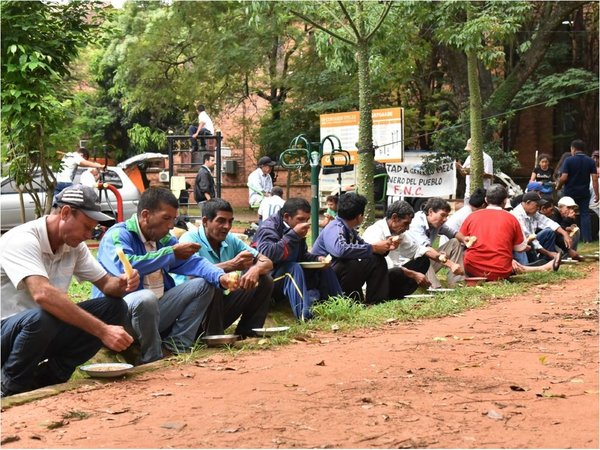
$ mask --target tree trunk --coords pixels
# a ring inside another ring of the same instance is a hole
[[[469,91],[469,101],[470,121],[471,143],[472,149],[470,153],[471,157],[470,172],[470,194],[476,189],[483,186],[483,179],[482,120],[482,105],[479,81],[477,52],[473,49],[466,51],[467,57],[467,67]],[[470,7],[467,10],[467,20],[470,20]]]
[[[369,53],[368,44],[365,40],[360,40],[357,45],[357,50],[359,101],[360,118],[358,150],[359,148],[359,161],[357,169],[357,186],[360,193],[366,197],[368,202],[366,207],[363,228],[375,222],[375,213],[373,188],[374,166],[374,157],[372,135],[372,111],[371,92],[369,72]]]

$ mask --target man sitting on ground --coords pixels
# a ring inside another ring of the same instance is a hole
[[[271,175],[273,168],[277,163],[268,156],[263,156],[258,161],[258,168],[249,174],[247,183],[249,190],[249,202],[250,206],[255,206],[260,204],[264,197],[270,196],[273,188],[273,179]]]
[[[502,185],[494,184],[487,189],[486,194],[487,208],[474,212],[466,219],[461,228],[461,234],[476,237],[476,241],[466,250],[464,258],[465,271],[467,275],[477,277],[484,277],[491,281],[508,278],[511,274],[529,272],[558,270],[561,260],[558,254],[553,260],[542,266],[526,266],[521,264],[513,259],[513,251],[522,251],[526,248],[527,243],[518,220],[510,213],[503,210],[508,194],[507,190]]]
[[[579,260],[583,259],[576,251],[580,236],[580,231],[577,225],[577,206],[573,199],[569,197],[562,197],[558,202],[557,208],[553,207],[553,202],[549,200],[542,200],[540,207],[540,213],[557,223],[567,232],[571,238],[571,246],[567,247],[562,235],[556,235],[556,246],[561,250],[563,257],[567,256],[573,259]]]
[[[467,200],[467,203],[462,207],[449,216],[448,220],[446,221],[445,226],[449,228],[455,232],[459,231],[462,224],[467,217],[474,211],[485,208],[487,205],[485,202],[485,196],[486,192],[484,188],[477,188]],[[448,237],[444,235],[439,235],[439,245],[443,245],[449,241]]]
[[[305,269],[298,263],[305,262],[326,262],[325,257],[309,253],[306,242],[306,236],[310,228],[310,219],[311,205],[303,198],[289,198],[278,213],[264,220],[254,236],[254,244],[259,252],[273,261],[274,268],[272,275],[274,282],[274,297],[279,298],[287,298],[294,314],[297,319],[304,320],[312,318],[311,306],[315,301],[338,295],[342,293],[337,277],[329,265],[321,269]]]
[[[419,287],[429,287],[430,283],[425,275],[430,266],[429,255],[433,256],[438,253],[433,249],[428,247],[422,249],[419,245],[414,242],[406,232],[414,216],[413,208],[408,202],[398,200],[388,206],[385,218],[378,221],[366,229],[362,236],[365,242],[372,244],[384,240],[390,240],[398,243],[398,247],[391,250],[385,258],[388,266],[389,288],[389,299],[400,299],[411,294]]]
[[[283,195],[283,190],[280,186],[275,186],[272,190],[272,195],[263,199],[258,210],[258,217],[259,221],[258,224],[261,225],[262,221],[275,214],[279,211],[285,202],[282,197]]]
[[[220,335],[239,318],[235,333],[243,337],[256,335],[251,329],[263,327],[269,308],[273,287],[273,280],[269,274],[274,265],[268,258],[246,244],[240,239],[230,232],[233,224],[233,209],[229,202],[218,198],[205,201],[202,210],[202,225],[196,230],[185,233],[180,239],[180,243],[189,242],[199,244],[200,248],[197,253],[226,272],[242,272],[239,281],[240,289],[227,295],[213,303],[207,328],[207,335]]]
[[[122,326],[126,320],[127,308],[121,297],[136,288],[139,281],[139,274],[134,270],[129,278],[124,275],[117,277],[110,276],[93,257],[85,244],[98,222],[115,220],[100,212],[95,192],[90,186],[73,185],[60,191],[51,214],[16,227],[0,237],[1,319],[1,362],[2,366],[1,393],[3,397],[67,381],[78,366],[93,357],[103,345],[114,351],[123,351],[134,341]],[[73,274],[80,281],[91,281],[103,294],[99,297],[75,304],[67,293]]]
[[[126,222],[117,223],[106,232],[100,243],[97,257],[106,270],[113,274],[123,273],[123,266],[116,249],[121,249],[132,266],[140,272],[141,280],[136,291],[124,296],[129,310],[129,322],[127,326],[141,346],[141,364],[163,358],[162,344],[169,352],[178,353],[189,351],[193,346],[200,327],[219,288],[234,290],[240,285],[237,280],[195,253],[199,250],[199,245],[194,243],[180,243],[168,232],[173,228],[177,213],[178,201],[171,191],[163,188],[151,188],[142,193],[136,213]],[[177,286],[168,272],[197,277]]]
[[[447,201],[434,197],[427,200],[422,210],[416,213],[407,232],[411,239],[423,247],[432,247],[437,235],[444,235],[449,238],[448,242],[438,247],[436,256],[427,273],[428,278],[433,288],[440,288],[441,286],[436,274],[445,265],[449,270],[447,280],[450,288],[463,279],[463,272],[462,262],[464,249],[462,245],[465,241],[465,237],[462,233],[452,230],[445,225],[449,215],[451,208]]]
[[[510,212],[519,222],[523,233],[527,240],[527,246],[525,251],[516,251],[513,258],[522,264],[535,263],[539,261],[540,264],[553,259],[557,255],[555,243],[557,234],[562,236],[566,246],[570,249],[571,243],[571,239],[568,233],[557,223],[538,212],[539,204],[542,200],[540,196],[537,192],[528,192],[523,195],[521,203]]]
[[[343,292],[361,302],[372,304],[378,303],[389,299],[389,281],[385,256],[391,249],[395,249],[397,245],[387,238],[371,244],[364,241],[358,234],[356,229],[363,221],[367,199],[363,196],[354,192],[349,192],[339,196],[337,216],[334,221],[327,225],[319,235],[312,248],[312,252],[317,255],[324,256],[331,255],[333,259],[332,266],[340,282]],[[367,286],[366,298],[363,293],[362,287],[366,282]]]

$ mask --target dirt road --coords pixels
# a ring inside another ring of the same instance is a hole
[[[586,279],[566,282],[560,286],[541,286],[523,296],[491,301],[486,308],[469,311],[458,316],[410,323],[392,323],[376,330],[365,330],[347,334],[319,334],[310,339],[272,350],[238,354],[222,352],[208,359],[145,374],[133,378],[76,390],[8,409],[2,413],[2,438],[20,439],[2,446],[6,448],[30,447],[43,448],[176,448],[318,447],[389,448],[429,447],[434,448],[599,448],[598,343],[598,267],[594,265]]]

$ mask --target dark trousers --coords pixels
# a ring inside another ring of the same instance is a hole
[[[389,281],[389,299],[401,299],[408,295],[412,294],[418,287],[417,282],[407,276],[400,267],[394,267],[388,271]],[[413,260],[408,261],[403,267],[426,275],[430,265],[430,259],[424,255]]]
[[[579,224],[581,235],[581,242],[592,242],[593,239],[592,234],[591,218],[590,217],[589,205],[591,194],[580,197],[571,196],[579,208]]]
[[[206,331],[207,335],[216,335],[223,334],[225,329],[232,325],[240,317],[235,333],[244,336],[253,335],[252,329],[263,327],[269,309],[273,288],[273,281],[270,275],[266,274],[259,277],[259,285],[253,289],[242,289],[232,292],[227,295],[223,295],[223,291],[218,289],[210,309],[208,325]]]
[[[362,303],[373,304],[379,303],[389,299],[389,282],[387,264],[385,257],[378,255],[374,255],[369,258],[365,258],[358,260],[353,259],[337,260],[333,267],[345,295],[349,296]],[[362,286],[366,283],[367,285],[366,297],[363,295]]]
[[[192,151],[199,151],[198,144],[198,139],[191,137],[198,131],[198,127],[194,125],[189,127],[189,135],[191,139],[192,145]],[[200,142],[200,146],[204,149],[206,148],[206,140],[201,136],[211,136],[212,134],[208,129],[202,128],[198,134]]]
[[[40,308],[33,308],[1,320],[1,344],[2,386],[3,394],[13,394],[67,381],[77,367],[95,355],[102,346],[101,340],[76,327],[63,322]],[[120,298],[102,297],[81,302],[78,306],[109,325],[123,325],[127,316],[127,304]],[[47,362],[39,363],[47,359]]]

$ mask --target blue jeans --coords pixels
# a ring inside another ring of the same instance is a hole
[[[147,363],[163,358],[162,347],[163,343],[171,351],[178,353],[188,351],[194,344],[197,332],[213,300],[215,289],[202,278],[194,278],[169,290],[159,299],[152,291],[144,289],[126,295],[124,299],[128,307],[128,320],[126,324],[126,328],[140,345],[142,353],[140,363]]]
[[[192,143],[192,151],[198,151],[198,139],[191,137],[198,131],[198,127],[194,125],[189,127],[189,135],[191,139]],[[202,128],[198,134],[200,142],[201,147],[205,149],[206,147],[206,140],[201,136],[211,136],[212,134],[208,129]]]
[[[71,182],[58,182],[55,188],[54,193],[54,198],[64,189],[74,184]]]
[[[318,269],[306,269],[306,271],[296,262],[289,262],[281,265],[274,270],[272,275],[274,282],[274,295],[278,297],[286,297],[290,303],[293,312],[296,318],[302,320],[306,320],[312,318],[311,306],[315,300],[326,299],[330,296],[340,295],[342,291],[340,284],[335,273],[332,268]]]
[[[63,322],[40,308],[33,308],[1,320],[1,354],[3,395],[9,395],[67,381],[77,367],[95,355],[102,346],[101,340],[76,327]],[[125,303],[120,299],[108,297],[101,297],[82,302],[77,305],[104,322],[111,325],[123,325],[126,319],[127,311]]]
[[[591,196],[588,192],[588,196],[578,197],[572,197],[575,202],[579,208],[579,217],[581,232],[581,242],[591,242],[592,240],[591,218],[590,217],[589,205]]]

